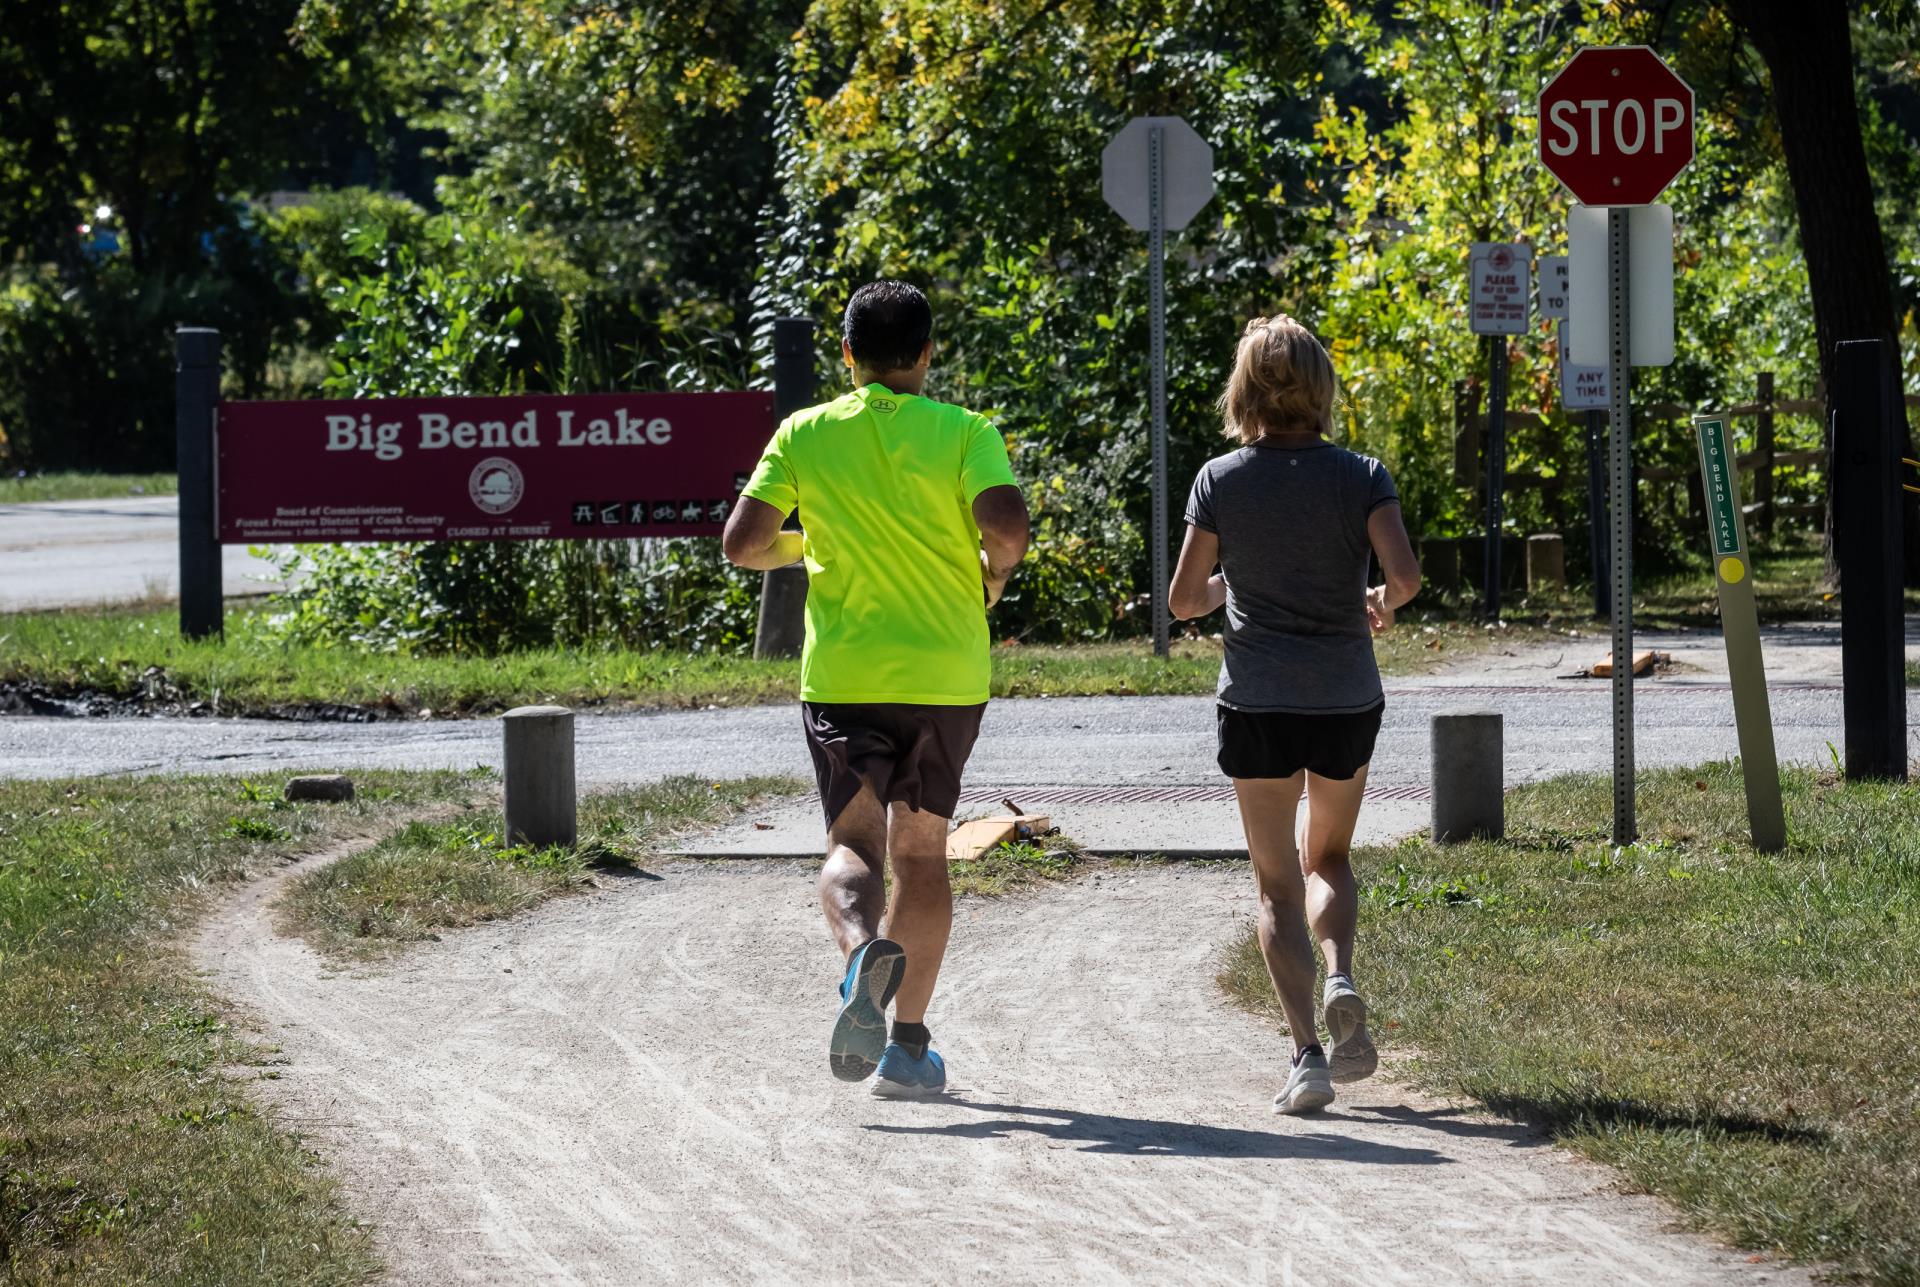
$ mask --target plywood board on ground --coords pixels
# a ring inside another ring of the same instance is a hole
[[[1655,652],[1649,650],[1633,653],[1631,673],[1637,676],[1648,673],[1654,666],[1656,658]],[[1613,661],[1611,651],[1605,659],[1593,666],[1590,673],[1595,678],[1610,678],[1613,673]]]
[[[1051,828],[1050,817],[1035,815],[1004,815],[961,822],[950,834],[947,846],[947,857],[950,862],[973,860],[1003,842],[1030,838],[1044,833]]]

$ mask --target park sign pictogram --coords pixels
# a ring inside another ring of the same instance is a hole
[[[1544,165],[1581,203],[1592,206],[1637,206],[1650,204],[1694,158],[1694,97],[1691,88],[1645,45],[1582,48],[1544,88],[1539,96],[1539,154]]]

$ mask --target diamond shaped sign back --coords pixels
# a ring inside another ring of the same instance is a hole
[[[1613,46],[1582,48],[1542,91],[1539,100],[1539,149],[1542,162],[1582,204],[1593,206],[1636,206],[1650,204],[1694,158],[1694,98],[1692,90],[1649,47]]]

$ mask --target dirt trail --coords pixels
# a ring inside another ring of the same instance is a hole
[[[1219,950],[1252,909],[1245,873],[1173,867],[1107,874],[1018,899],[963,902],[933,1024],[957,1093],[938,1105],[878,1101],[829,1077],[824,1054],[836,960],[817,919],[809,864],[673,864],[507,923],[451,935],[377,971],[339,972],[273,929],[267,901],[290,872],[254,884],[207,925],[197,949],[216,986],[284,1050],[290,1065],[260,1091],[339,1168],[400,1283],[619,1283],[691,1280],[847,1281],[879,1273],[915,1281],[1436,1283],[1440,1282],[1783,1283],[1809,1280],[1670,1231],[1659,1203],[1613,1193],[1610,1177],[1517,1129],[1370,1082],[1315,1119],[1274,1118],[1268,1108],[1281,1076],[1281,1039],[1222,1000],[1213,981]]]

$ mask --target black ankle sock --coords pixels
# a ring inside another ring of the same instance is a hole
[[[931,1039],[930,1032],[925,1023],[911,1023],[894,1020],[891,1025],[890,1039],[906,1048],[916,1058],[923,1057]]]
[[[1292,1060],[1293,1065],[1298,1065],[1302,1058],[1309,1054],[1324,1056],[1324,1051],[1318,1042],[1306,1046],[1297,1051]]]

